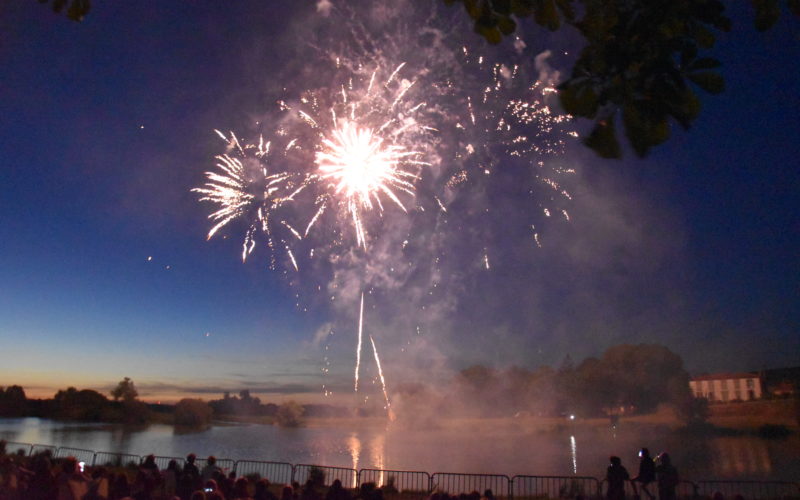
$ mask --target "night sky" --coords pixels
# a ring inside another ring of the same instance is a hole
[[[567,72],[579,44],[569,32],[546,33],[529,22],[521,22],[522,55],[510,39],[497,49],[487,49],[460,10],[411,2],[349,10],[336,1],[241,1],[233,2],[144,2],[135,5],[97,1],[83,23],[72,22],[34,1],[2,3],[0,17],[0,385],[22,384],[30,395],[47,396],[68,385],[105,390],[125,375],[133,378],[145,399],[174,399],[185,393],[217,398],[223,390],[249,389],[265,399],[321,400],[324,386],[340,396],[351,392],[358,290],[353,277],[359,269],[398,266],[396,243],[415,233],[407,258],[416,271],[400,279],[370,279],[365,328],[379,343],[389,386],[402,380],[435,379],[476,362],[498,367],[558,365],[567,354],[577,361],[619,343],[662,343],[682,356],[691,373],[754,370],[800,364],[799,258],[800,48],[797,20],[786,16],[767,34],[754,31],[745,5],[733,4],[734,31],[722,37],[712,53],[722,61],[727,90],[720,96],[703,95],[703,111],[688,134],[674,127],[672,139],[641,160],[627,150],[624,161],[601,160],[573,139],[547,164],[576,170],[564,183],[573,197],[567,204],[569,220],[535,214],[509,190],[517,164],[497,169],[498,188],[480,201],[493,204],[493,216],[483,216],[466,194],[455,200],[444,232],[414,208],[407,215],[387,204],[384,221],[371,234],[372,257],[348,268],[294,274],[282,261],[271,271],[263,244],[243,265],[240,256],[244,224],[233,223],[207,242],[210,208],[193,192],[225,148],[214,128],[256,138],[280,98],[306,86],[323,86],[328,74],[308,65],[329,47],[345,50],[351,23],[362,23],[385,38],[394,36],[395,52],[413,58],[415,42],[399,25],[445,27],[452,46],[465,44],[498,60],[524,60],[533,69],[535,56],[549,49],[547,73]],[[541,229],[539,249],[528,229],[534,219]],[[492,267],[487,271],[475,247],[486,248]],[[424,301],[423,283],[441,283]],[[325,255],[354,255],[341,247]]]

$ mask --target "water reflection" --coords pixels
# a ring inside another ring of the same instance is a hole
[[[573,474],[577,475],[577,453],[576,440],[574,435],[570,435],[570,449],[571,453],[572,465]]]
[[[352,432],[348,439],[348,446],[352,459],[352,464],[351,468],[355,470],[359,470],[359,461],[361,449],[361,444],[360,440],[355,432]],[[351,487],[355,487],[354,483]],[[356,480],[354,477],[354,482]]]
[[[371,447],[372,460],[374,467],[381,470],[385,469],[385,434],[381,433],[375,435],[372,440]],[[381,488],[384,484],[384,473],[380,471],[376,485]]]
[[[712,448],[716,457],[713,468],[715,475],[723,477],[746,476],[768,476],[772,474],[772,464],[766,443],[761,440],[745,440],[735,437],[722,437],[715,439],[712,443]]]

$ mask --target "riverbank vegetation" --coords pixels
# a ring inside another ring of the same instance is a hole
[[[616,426],[623,421],[631,424],[694,428],[736,429],[771,437],[795,431],[800,421],[800,400],[782,399],[715,404],[693,397],[689,387],[689,375],[680,356],[660,344],[614,345],[597,358],[590,357],[576,364],[569,356],[557,367],[541,366],[533,370],[514,366],[503,370],[477,364],[453,373],[451,379],[438,382],[404,382],[392,387],[392,410],[399,426],[430,427],[457,420],[481,419],[498,421],[505,419],[534,428],[557,429],[565,425]],[[126,376],[107,396],[94,390],[70,387],[57,392],[52,399],[27,399],[23,388],[15,385],[0,390],[0,417],[30,416],[62,420],[132,424],[162,423],[191,428],[205,427],[214,422],[255,423],[288,427],[326,425],[339,421],[362,426],[374,419],[386,425],[386,410],[380,402],[353,408],[323,404],[298,404],[289,400],[281,405],[263,401],[245,389],[234,395],[227,392],[217,400],[183,399],[174,405],[146,403],[140,400],[134,382]]]

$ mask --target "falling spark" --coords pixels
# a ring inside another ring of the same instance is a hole
[[[393,420],[393,415],[384,377],[376,345],[372,335],[369,336],[372,345],[374,357],[375,359],[380,381],[381,381],[382,390],[386,404],[386,408],[389,413],[391,419]]]
[[[299,271],[298,265],[296,260],[289,246],[288,245],[285,247],[288,255],[296,271]]]
[[[358,392],[359,378],[360,365],[361,357],[362,339],[363,323],[363,315],[364,295],[362,291],[361,299],[359,319],[358,336],[356,352],[355,380],[354,392]]]

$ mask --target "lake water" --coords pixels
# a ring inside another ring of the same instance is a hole
[[[645,445],[654,454],[668,450],[684,479],[800,479],[800,439],[795,435],[785,440],[766,440],[754,437],[682,437],[662,428],[621,427],[616,430],[578,426],[547,432],[528,428],[511,420],[461,422],[410,430],[390,424],[355,425],[352,420],[292,429],[261,425],[217,425],[200,432],[178,432],[172,426],[154,425],[134,431],[119,425],[70,423],[32,418],[0,420],[0,439],[11,441],[141,455],[183,456],[189,452],[238,460],[247,459],[346,467],[448,472],[547,475],[578,475],[603,477],[609,454],[619,455],[631,473],[637,472],[637,450]]]

